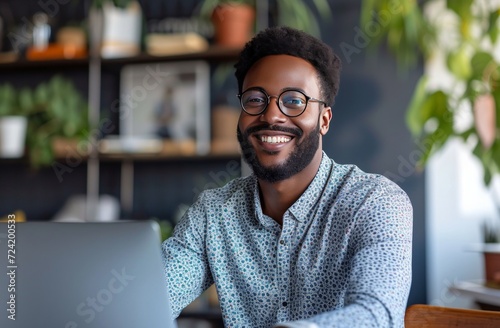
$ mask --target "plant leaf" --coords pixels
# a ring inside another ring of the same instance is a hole
[[[34,98],[33,94],[30,89],[26,88],[23,88],[19,93],[19,107],[22,114],[27,114],[33,111],[35,105]]]
[[[456,13],[462,19],[471,17],[471,6],[473,2],[473,0],[447,0],[446,3],[448,9],[450,9]]]
[[[48,102],[49,96],[49,89],[47,84],[46,83],[42,83],[35,89],[34,94],[34,101],[36,105],[42,105]]]
[[[330,5],[329,4],[327,0],[313,0],[313,2],[315,6],[323,20],[328,20],[332,18]]]
[[[420,112],[426,96],[426,88],[428,79],[424,75],[418,82],[411,100],[406,113],[406,123],[409,129],[413,136],[418,136],[421,132],[423,128],[424,123],[426,123],[422,121],[422,116]]]
[[[375,9],[377,9],[375,5],[377,2],[377,0],[362,0],[362,3],[360,17],[360,22],[361,26],[366,26],[372,22],[373,18],[372,13],[378,11]]]
[[[492,63],[494,63],[494,60],[491,54],[483,51],[481,51],[474,54],[471,59],[471,77],[480,80],[482,80],[486,67]]]
[[[458,51],[448,54],[447,59],[447,65],[450,71],[457,77],[461,79],[468,79],[472,75],[471,60],[468,55],[465,47],[461,47]]]
[[[492,43],[493,44],[495,44],[497,40],[499,32],[498,23],[498,19],[500,15],[500,14],[499,10],[492,10],[494,11],[490,12],[487,32],[489,36]]]

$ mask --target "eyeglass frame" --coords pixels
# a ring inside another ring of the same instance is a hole
[[[279,95],[269,95],[264,88],[256,87],[252,87],[247,89],[241,93],[236,95],[240,101],[240,106],[245,113],[251,116],[257,116],[263,114],[269,106],[272,97],[276,97],[276,103],[281,113],[288,117],[297,117],[303,114],[305,111],[309,102],[315,102],[320,103],[327,107],[328,105],[325,101],[306,95],[305,92],[299,89],[292,88],[283,90]],[[295,115],[290,115],[284,112],[281,107],[282,103],[279,99],[285,93],[291,91],[298,92],[302,94],[306,98],[306,103],[303,110],[299,114]],[[245,108],[243,104],[242,99],[243,94],[247,92],[252,90],[256,90],[262,92],[267,98],[267,103],[259,113],[249,113]]]

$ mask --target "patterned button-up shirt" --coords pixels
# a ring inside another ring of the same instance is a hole
[[[271,327],[279,323],[292,327],[402,327],[411,280],[412,206],[406,194],[395,184],[383,176],[365,173],[355,166],[337,164],[323,153],[323,158],[317,174],[304,193],[284,214],[282,226],[262,212],[257,179],[253,175],[231,181],[225,187],[204,191],[176,226],[173,236],[163,243],[163,252],[165,271],[174,315],[178,316],[181,310],[213,283],[215,283],[226,327]]]

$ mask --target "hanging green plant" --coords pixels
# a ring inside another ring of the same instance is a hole
[[[487,0],[430,0],[426,1],[382,0],[363,0],[362,5],[361,24],[370,24],[380,19],[381,14],[391,13],[377,38],[373,39],[373,45],[385,43],[395,56],[400,66],[404,68],[411,68],[421,59],[427,67],[437,63],[446,69],[441,74],[448,83],[437,83],[431,69],[426,69],[417,84],[412,98],[407,110],[406,123],[423,154],[417,166],[422,169],[431,157],[452,139],[459,139],[470,148],[472,153],[482,165],[484,185],[490,187],[493,177],[500,173],[500,71],[499,58],[495,56],[495,50],[500,46],[498,38],[500,29],[499,23],[500,7]],[[483,242],[498,242],[500,236],[497,225],[487,221],[482,225]],[[500,204],[494,188],[490,188],[492,198],[500,214]]]
[[[489,185],[493,176],[500,172],[500,135],[498,131],[500,124],[500,74],[498,59],[494,55],[494,49],[498,44],[500,8],[486,0],[435,0],[423,1],[383,0],[362,0],[361,24],[366,27],[380,20],[382,15],[389,16],[384,18],[387,23],[382,25],[378,36],[373,39],[372,45],[385,43],[395,56],[401,67],[412,68],[420,59],[427,64],[442,57],[452,85],[448,87],[430,85],[430,73],[425,71],[415,89],[413,97],[407,109],[407,126],[423,151],[418,167],[423,168],[431,156],[452,138],[457,138],[474,145],[472,153],[480,160],[484,170],[484,184]],[[474,118],[465,129],[458,122],[467,108]]]

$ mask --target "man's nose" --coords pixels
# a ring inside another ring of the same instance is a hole
[[[266,109],[261,115],[260,120],[263,121],[267,122],[271,124],[276,123],[281,123],[285,121],[286,121],[287,117],[281,111],[278,104],[279,101],[277,96],[269,96],[269,101],[268,105]]]

